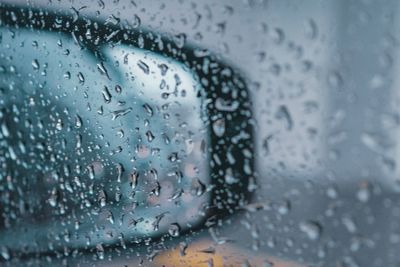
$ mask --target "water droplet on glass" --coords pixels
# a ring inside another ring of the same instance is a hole
[[[133,171],[130,175],[130,185],[133,191],[136,187],[138,182],[139,174],[137,171]]]
[[[301,222],[299,226],[300,230],[306,234],[308,238],[312,240],[316,240],[320,237],[322,229],[320,225],[318,223],[311,221],[307,221],[305,222]]]
[[[82,120],[80,116],[78,115],[76,115],[75,120],[75,128],[76,128],[78,129],[82,127]]]
[[[117,94],[121,94],[122,92],[122,87],[120,85],[116,85],[115,87],[115,91]]]
[[[149,104],[145,103],[143,106],[144,109],[149,116],[153,116],[153,110]]]
[[[225,119],[219,119],[215,121],[214,121],[212,125],[213,130],[215,134],[219,137],[222,137],[224,135],[225,131]]]
[[[191,188],[191,194],[195,196],[202,196],[205,191],[206,187],[198,178],[194,178],[192,179]]]
[[[341,88],[343,85],[343,79],[341,75],[337,71],[333,71],[329,73],[327,79],[328,85],[333,89],[341,89]]]
[[[162,77],[163,76],[165,76],[168,70],[168,66],[165,64],[161,64],[159,65],[158,66],[160,70],[161,72]]]
[[[96,251],[99,258],[99,259],[103,260],[104,258],[104,249],[102,244],[97,244],[96,247]]]
[[[85,79],[82,73],[80,71],[78,74],[79,83],[82,84],[84,84],[85,80]]]
[[[38,60],[36,59],[35,58],[32,62],[32,66],[34,70],[39,70],[40,66]]]
[[[126,115],[132,111],[132,108],[127,108],[125,109],[113,111],[111,114],[112,114],[112,120],[116,120],[118,118]]]
[[[174,223],[170,224],[170,225],[168,229],[168,232],[171,236],[176,237],[180,235],[180,227],[178,223]]]
[[[103,98],[105,102],[106,103],[110,103],[111,101],[112,96],[108,88],[109,87],[104,86],[102,92]]]
[[[365,203],[369,201],[371,193],[370,191],[370,187],[368,183],[366,182],[362,182],[359,188],[359,189],[356,194],[358,200],[361,202]]]
[[[173,39],[174,39],[174,41],[178,48],[183,48],[186,42],[186,35],[184,33],[180,33],[180,34],[175,35]]]
[[[137,64],[139,67],[145,74],[149,74],[150,70],[148,65],[144,62],[141,60],[139,60]]]
[[[146,135],[148,142],[152,142],[153,141],[155,137],[151,131],[149,129],[146,133]]]
[[[3,246],[1,246],[0,250],[0,254],[3,258],[3,259],[7,261],[11,259],[11,255],[9,249],[7,247]]]
[[[102,62],[98,64],[97,65],[98,70],[100,73],[101,74],[105,76],[110,80],[111,80],[108,73],[107,69],[105,67],[103,62]]]
[[[293,127],[293,121],[288,109],[285,105],[283,105],[279,107],[277,112],[276,114],[276,118],[282,120],[284,120],[286,127],[287,130],[291,130]]]
[[[317,25],[313,19],[310,19],[306,21],[305,26],[305,34],[307,38],[311,39],[315,39],[317,37],[318,31]]]

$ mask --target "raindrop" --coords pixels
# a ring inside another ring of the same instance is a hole
[[[154,231],[158,231],[160,222],[164,217],[167,212],[163,213],[160,213],[162,214],[156,216],[154,221],[153,222],[153,229]]]
[[[224,135],[225,131],[225,119],[221,118],[213,122],[212,127],[214,132],[218,137],[222,137]]]
[[[304,31],[305,29],[305,34],[307,38],[311,39],[315,39],[317,37],[318,31],[317,25],[313,19],[310,19],[306,21]]]
[[[151,192],[153,195],[158,196],[160,195],[160,191],[161,187],[159,183],[160,182],[155,182],[155,185]]]
[[[88,166],[87,169],[89,173],[89,177],[92,181],[95,177],[95,174],[94,167],[92,164]]]
[[[220,110],[221,111],[233,112],[234,111],[239,107],[239,102],[237,101],[227,101],[221,98],[217,98],[215,105],[216,109]]]
[[[369,201],[371,193],[370,191],[370,187],[368,183],[367,182],[363,182],[360,186],[360,187],[356,194],[358,200],[361,202],[365,203]]]
[[[153,110],[149,104],[145,103],[143,106],[143,107],[146,112],[150,117],[153,116]]]
[[[149,170],[149,174],[151,178],[152,177],[153,178],[151,179],[158,180],[158,173],[156,169],[154,168],[153,168]]]
[[[193,178],[192,180],[191,187],[191,194],[195,196],[200,196],[204,193],[206,188],[204,184],[197,178]]]
[[[176,237],[180,235],[180,229],[181,231],[179,224],[177,223],[173,223],[169,225],[168,232],[172,237]]]
[[[276,118],[282,120],[284,120],[286,127],[287,130],[291,130],[293,127],[293,121],[288,109],[285,105],[281,105],[283,106],[280,106],[276,114]]]
[[[179,248],[180,256],[185,256],[186,254],[186,249],[188,248],[188,244],[185,242],[183,241],[179,243]]]
[[[71,73],[68,71],[64,73],[63,77],[68,80],[71,78]]]
[[[103,260],[104,258],[104,249],[102,245],[103,244],[97,244],[96,247],[96,251],[99,258],[99,259]]]
[[[3,246],[0,249],[0,255],[7,261],[11,259],[11,255],[9,249],[7,247]]]
[[[168,70],[168,66],[165,64],[161,64],[159,65],[158,66],[160,70],[161,72],[162,77],[163,76],[165,76]]]
[[[176,162],[178,159],[178,153],[176,152],[171,153],[168,157],[168,160],[172,162]]]
[[[120,85],[116,85],[115,87],[115,91],[117,94],[121,94],[122,93],[122,89]]]
[[[59,132],[60,131],[63,129],[64,125],[61,119],[58,119],[56,124],[56,128]]]
[[[106,104],[107,102],[107,104],[111,102],[111,99],[112,97],[108,89],[108,87],[104,86],[103,90],[102,91],[103,98],[105,102]]]
[[[146,74],[149,74],[150,70],[149,71],[149,66],[144,62],[141,60],[139,60],[137,64],[142,71]]]
[[[209,254],[215,254],[216,252],[215,248],[213,247],[209,247],[201,250],[199,250],[199,252]]]
[[[341,75],[337,71],[333,71],[328,74],[327,81],[329,86],[333,89],[340,89],[343,85],[343,79]]]
[[[134,16],[133,23],[132,27],[135,28],[139,27],[141,24],[141,20],[139,16],[135,14]]]
[[[75,128],[79,129],[80,128],[82,127],[82,120],[80,116],[78,115],[76,115],[75,118]]]
[[[51,195],[49,199],[48,198],[49,203],[52,207],[56,207],[58,203],[59,195],[57,189],[53,189],[51,193]]]
[[[34,70],[39,70],[40,66],[38,60],[36,59],[35,58],[32,62],[32,66]]]
[[[118,146],[110,152],[110,155],[114,155],[122,152],[123,150],[122,146]]]
[[[117,16],[111,15],[106,19],[105,24],[106,25],[114,25],[114,26],[119,24],[120,22],[120,18],[115,17]]]
[[[342,222],[344,226],[345,226],[349,233],[355,233],[357,229],[357,227],[355,223],[352,218],[346,216],[342,218]]]
[[[332,186],[333,187],[329,187],[326,192],[327,196],[332,199],[336,199],[338,195],[337,189],[336,188]]]
[[[108,73],[107,69],[105,67],[103,62],[102,62],[98,64],[97,63],[97,68],[100,73],[100,74],[105,76],[110,80],[111,80]]]
[[[299,226],[300,230],[306,234],[308,238],[312,240],[316,240],[320,237],[322,229],[320,225],[316,222],[311,221],[307,221],[305,222],[301,222]]]
[[[136,187],[138,182],[139,174],[137,171],[133,171],[130,175],[130,185],[133,191]]]
[[[7,125],[5,121],[1,124],[0,129],[4,137],[9,137],[10,135],[10,133]]]
[[[118,118],[126,115],[132,111],[132,108],[128,108],[126,109],[118,110],[114,111],[110,114],[112,114],[112,120],[116,120]]]
[[[148,142],[152,142],[153,141],[155,137],[151,131],[149,129],[146,133],[146,135]]]
[[[186,42],[186,35],[184,33],[180,33],[180,34],[175,35],[173,39],[178,48],[183,48]]]
[[[169,199],[170,200],[175,200],[179,198],[183,194],[183,190],[181,189],[179,189],[175,191]]]
[[[276,44],[280,44],[284,41],[285,37],[285,35],[282,29],[278,28],[275,28],[271,33],[271,38]]]
[[[121,163],[117,163],[119,164],[116,164],[117,174],[117,182],[121,182],[122,174],[123,176],[124,169],[123,165]]]
[[[79,83],[82,84],[84,84],[85,80],[85,79],[82,73],[80,71],[78,74]]]
[[[98,198],[100,206],[103,207],[106,205],[107,200],[107,196],[105,191],[104,190],[100,190]]]

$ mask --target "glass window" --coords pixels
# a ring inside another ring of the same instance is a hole
[[[399,213],[399,178],[397,133],[400,125],[398,83],[396,75],[399,33],[397,29],[399,7],[397,1],[313,1],[267,0],[221,1],[99,0],[81,1],[39,0],[35,1],[3,0],[0,4],[0,265],[9,266],[366,266],[399,266],[398,250],[400,238]]]

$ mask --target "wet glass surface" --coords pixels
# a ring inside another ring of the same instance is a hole
[[[399,266],[399,169],[398,156],[399,102],[397,70],[400,33],[396,27],[399,21],[399,4],[395,1],[292,1],[256,0],[234,1],[122,1],[34,1],[3,0],[0,9],[0,263],[9,266],[43,265],[120,266]]]

